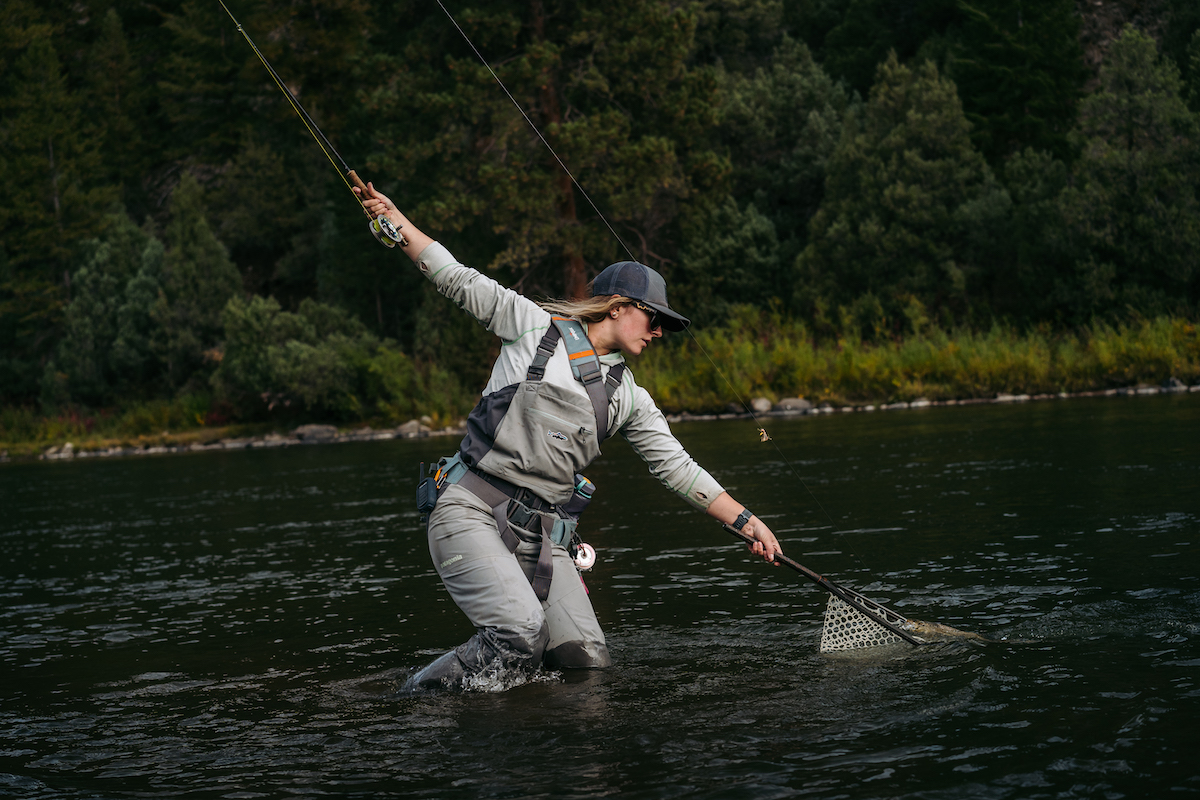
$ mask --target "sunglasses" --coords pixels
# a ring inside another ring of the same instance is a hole
[[[649,318],[649,329],[652,331],[662,327],[662,322],[661,315],[657,310],[635,300],[632,305],[636,308],[648,314]]]

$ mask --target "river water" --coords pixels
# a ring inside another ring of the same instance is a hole
[[[0,465],[0,795],[19,798],[262,797],[1010,798],[1155,797],[1200,795],[1200,547],[1200,395],[1055,401],[769,420],[766,444],[745,421],[677,424],[674,429],[697,458],[774,527],[790,557],[913,618],[946,623],[992,639],[828,656],[817,653],[825,595],[794,572],[752,559],[721,527],[662,491],[624,442],[611,442],[589,475],[600,488],[583,528],[601,557],[587,581],[617,665],[605,671],[558,674],[506,691],[398,700],[387,695],[401,677],[472,633],[434,576],[411,501],[418,465],[454,448],[443,439],[86,461]]]

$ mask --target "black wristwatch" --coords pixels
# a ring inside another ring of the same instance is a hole
[[[735,530],[740,531],[753,515],[748,509],[743,509],[743,510],[732,524],[732,526]]]

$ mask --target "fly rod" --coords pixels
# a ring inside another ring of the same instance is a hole
[[[356,187],[364,196],[369,189],[355,172],[345,161],[308,113],[291,90],[287,86],[245,30],[222,0],[218,1],[268,72],[276,85],[288,99],[290,104],[325,155],[355,197],[363,211],[367,215],[372,233],[377,241],[389,248],[399,245],[405,246],[409,243],[385,214],[374,219],[363,205],[360,194],[355,192]]]

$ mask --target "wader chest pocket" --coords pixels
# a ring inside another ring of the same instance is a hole
[[[574,488],[574,475],[593,461],[600,453],[599,441],[595,431],[595,413],[588,398],[571,389],[543,382],[521,384],[497,430],[492,448],[477,464],[483,470],[502,477],[521,475],[521,483],[551,502],[566,502]]]

